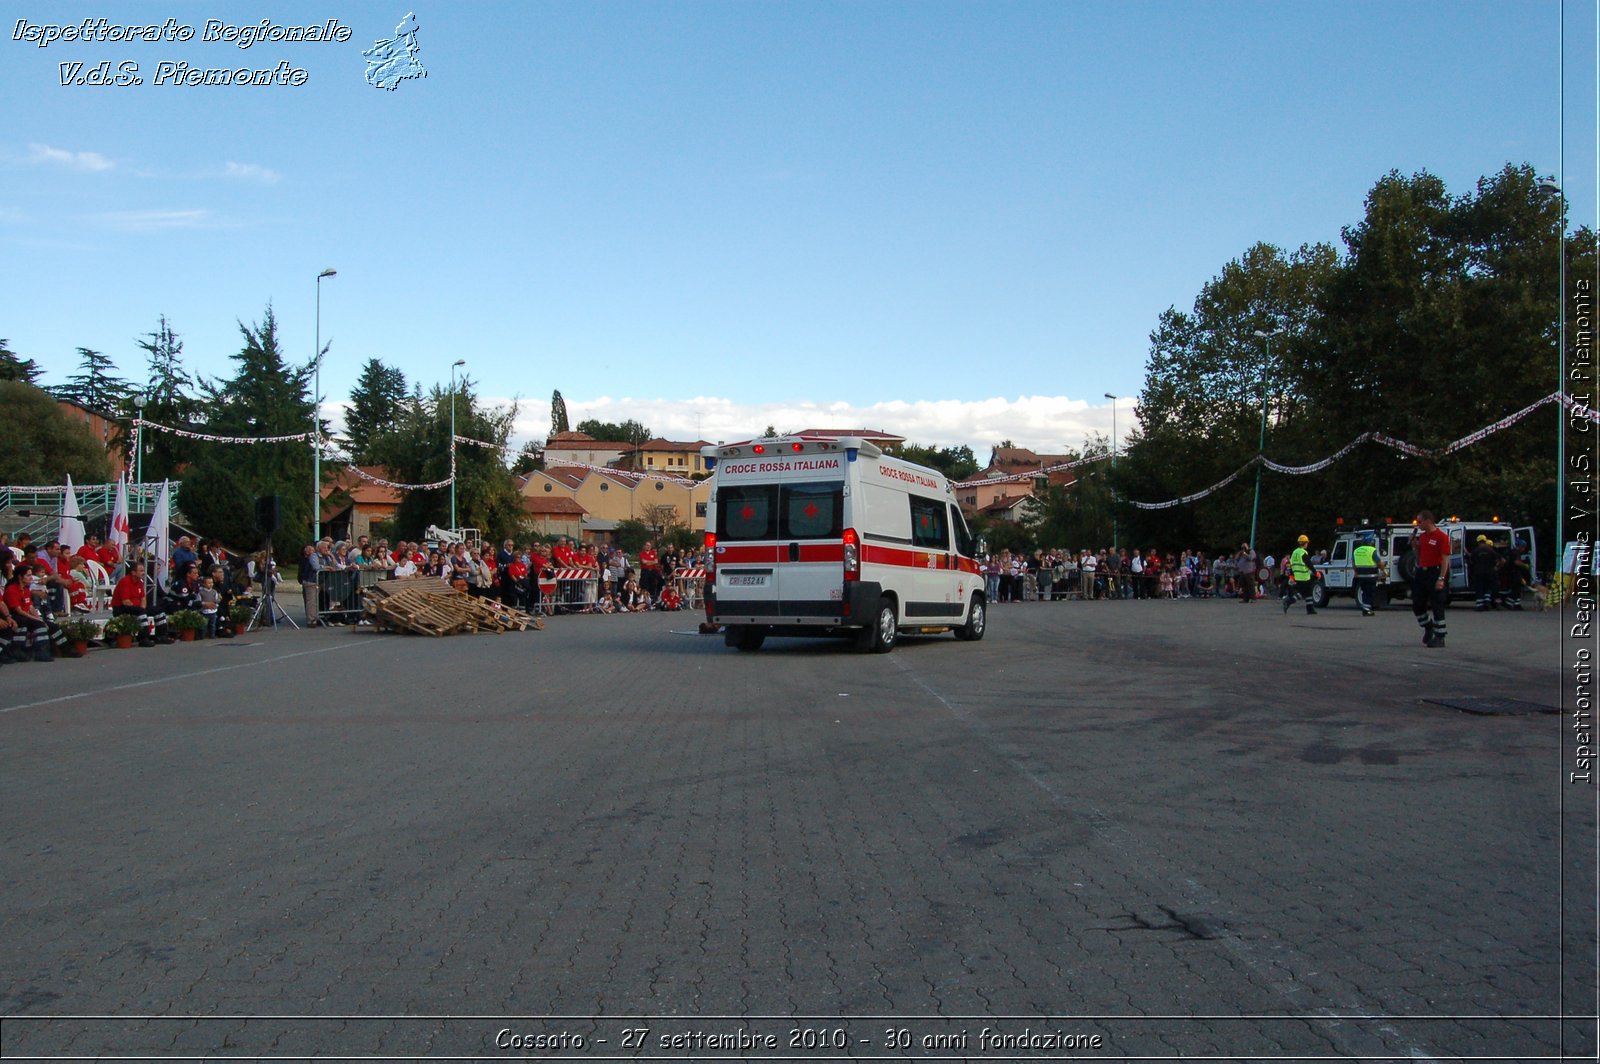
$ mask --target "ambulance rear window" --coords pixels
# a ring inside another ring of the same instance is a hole
[[[821,539],[836,539],[842,536],[843,483],[839,481],[785,484],[782,489],[781,504],[782,522],[780,538],[786,540]]]
[[[731,541],[756,540],[770,540],[775,538],[777,485],[725,485],[719,488],[717,498],[717,532],[721,539]]]

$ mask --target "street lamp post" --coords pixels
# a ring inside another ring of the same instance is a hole
[[[1270,365],[1270,345],[1272,337],[1281,334],[1284,330],[1280,327],[1269,331],[1255,330],[1254,335],[1265,340],[1266,351],[1262,369],[1261,385],[1262,389],[1262,406],[1258,447],[1258,458],[1249,543],[1250,549],[1255,550],[1262,474],[1262,466],[1259,459],[1264,453],[1268,401],[1267,376]]]
[[[336,276],[336,269],[326,268],[316,276],[316,346],[314,362],[313,409],[312,413],[313,479],[312,513],[313,517],[313,542],[320,540],[320,367],[323,354],[320,338],[320,283],[325,278]]]
[[[142,485],[143,422],[143,413],[147,397],[144,392],[139,392],[134,397],[137,410],[137,422],[134,433],[134,461],[135,483]]]
[[[1113,427],[1111,464],[1114,469],[1118,451],[1118,440],[1116,422],[1118,396],[1108,393],[1103,393],[1105,398],[1112,400]],[[1114,483],[1112,489],[1113,535],[1112,551],[1117,549],[1118,532]]]
[[[451,366],[450,431],[450,495],[451,531],[455,530],[457,526],[456,491],[456,373],[456,369],[465,365],[464,359],[458,359]]]
[[[1539,185],[1541,191],[1552,192],[1557,197],[1559,237],[1558,318],[1558,396],[1565,396],[1567,391],[1566,342],[1566,278],[1565,200],[1563,186],[1551,179],[1543,179]],[[1557,402],[1558,425],[1557,444],[1555,543],[1553,547],[1555,560],[1553,571],[1559,573],[1565,561],[1564,520],[1565,515],[1566,441],[1567,411],[1564,402]]]

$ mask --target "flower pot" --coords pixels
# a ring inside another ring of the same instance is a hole
[[[186,642],[195,640],[197,635],[196,629],[182,629],[179,633],[180,640]]]
[[[115,636],[115,646],[119,649],[128,649],[133,646],[134,636],[131,634],[120,634]]]
[[[243,636],[248,634],[249,626],[247,623],[242,623],[235,626],[235,634],[238,636]]]
[[[75,652],[81,655],[86,654],[89,645],[87,640],[73,640],[71,644]]]

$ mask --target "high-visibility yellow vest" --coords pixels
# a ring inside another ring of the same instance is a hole
[[[1353,553],[1354,566],[1359,570],[1363,569],[1376,570],[1378,566],[1378,552],[1376,547],[1368,544],[1357,545]]]
[[[1290,558],[1291,574],[1296,581],[1309,581],[1312,577],[1312,571],[1309,562],[1309,553],[1305,547],[1297,547],[1291,554]]]

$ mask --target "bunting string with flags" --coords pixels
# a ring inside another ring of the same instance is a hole
[[[1600,414],[1586,405],[1577,403],[1566,393],[1552,393],[1508,416],[1438,448],[1426,448],[1376,432],[1364,433],[1332,455],[1311,464],[1294,466],[1279,463],[1259,454],[1227,478],[1204,490],[1182,498],[1155,503],[1130,501],[1131,505],[1140,509],[1153,510],[1169,508],[1204,498],[1230,483],[1258,463],[1275,472],[1290,475],[1305,475],[1319,472],[1331,466],[1365,443],[1374,442],[1414,457],[1429,458],[1447,456],[1474,445],[1494,434],[1510,427],[1551,402],[1557,402],[1578,415],[1592,421],[1600,421]]]
[[[313,435],[310,431],[280,436],[260,437],[223,436],[181,429],[135,418],[132,423],[135,429],[147,428],[187,439],[228,444],[265,444],[310,441]]]
[[[1520,421],[1551,402],[1557,402],[1578,418],[1600,424],[1600,412],[1562,391],[1545,396],[1518,411],[1439,448],[1427,448],[1374,431],[1364,433],[1330,456],[1309,464],[1291,465],[1275,461],[1260,453],[1227,477],[1200,492],[1161,502],[1128,501],[1135,508],[1153,510],[1164,509],[1197,501],[1227,486],[1258,463],[1279,474],[1304,476],[1325,470],[1368,441],[1416,458],[1443,457],[1472,446]],[[319,447],[325,438],[311,432],[269,437],[237,437],[194,432],[136,418],[131,423],[136,434],[147,428],[193,440],[231,444],[255,444],[317,441]],[[962,482],[968,488],[1007,483],[1016,483],[1109,460],[1112,455],[1096,455],[1032,470]],[[562,462],[561,466],[589,470],[636,481],[655,480],[691,487],[698,483],[691,478],[650,471],[626,470],[577,462]],[[364,472],[344,457],[326,450],[323,454],[342,463],[356,477],[393,490],[437,490],[451,485],[455,476],[427,484],[399,484]],[[456,435],[453,442],[514,455],[523,454],[520,448]],[[119,499],[123,499],[124,487],[119,486]]]
[[[352,459],[326,448],[322,453],[323,459],[343,464],[345,472],[367,482],[383,487],[399,491],[412,491],[435,490],[450,486],[452,478],[430,483],[410,484],[393,482],[368,473],[355,464]]]

